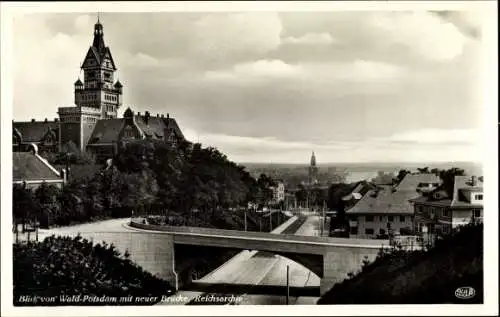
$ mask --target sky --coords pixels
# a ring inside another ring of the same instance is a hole
[[[317,164],[337,162],[415,162],[476,161],[481,159],[479,143],[482,134],[483,106],[480,90],[483,41],[481,35],[481,14],[473,11],[345,11],[341,12],[240,12],[205,13],[179,12],[144,13],[100,13],[105,43],[109,46],[118,70],[117,75],[124,86],[122,113],[128,106],[134,111],[167,114],[175,118],[188,140],[216,147],[235,162],[308,163],[312,151],[316,152]],[[43,13],[18,15],[13,19],[14,120],[21,121],[51,119],[57,117],[57,107],[74,105],[73,84],[81,74],[79,68],[91,43],[97,13]]]

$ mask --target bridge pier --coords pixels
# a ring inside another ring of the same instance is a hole
[[[322,296],[332,288],[335,284],[339,283],[348,278],[348,273],[356,273],[360,271],[365,255],[367,260],[371,262],[375,260],[379,249],[373,248],[354,248],[337,248],[333,251],[325,253],[323,256],[323,275],[320,281],[320,295]]]
[[[174,239],[173,235],[163,235],[162,240],[161,250],[156,249],[156,250],[162,258],[160,261],[164,264],[161,266],[160,271],[155,275],[169,282],[175,289],[175,291],[178,291],[179,287],[178,277],[175,268],[175,256]]]

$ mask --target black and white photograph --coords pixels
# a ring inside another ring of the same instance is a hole
[[[92,2],[2,3],[2,316],[81,314],[85,315],[212,314],[333,315],[443,313],[477,315],[498,315],[498,225],[497,68],[491,65],[492,39],[497,30],[496,2],[467,1],[437,5],[427,2],[366,1],[362,2],[188,2]]]

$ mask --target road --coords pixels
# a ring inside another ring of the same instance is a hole
[[[261,285],[275,285],[286,286],[286,272],[287,264],[289,267],[289,282],[291,287],[314,286],[319,287],[320,278],[303,266],[286,258],[276,255],[270,255],[266,253],[259,252],[252,257],[253,261],[241,268],[242,271],[255,270],[256,275],[248,274],[239,277],[235,283],[241,283],[246,284],[251,282]],[[286,304],[286,295],[281,296],[269,295],[244,295],[240,305],[275,305]],[[318,236],[318,231],[319,217],[311,215],[295,234],[306,236]],[[314,304],[319,299],[316,297],[295,297],[289,299],[289,304]],[[260,267],[254,267],[258,263]]]
[[[218,269],[204,277],[196,282],[205,283],[229,283],[236,284],[265,285],[286,286],[286,269],[289,265],[289,277],[290,287],[319,286],[320,281],[319,277],[303,266],[295,262],[283,257],[265,252],[249,251],[243,251]],[[254,295],[244,294],[239,305],[275,305],[286,304],[286,293],[282,296],[270,295]],[[303,225],[296,231],[295,235],[308,236],[317,236],[319,233],[319,216],[309,216]],[[318,297],[291,297],[288,304],[314,304],[318,299]],[[196,294],[193,292],[186,292],[185,295],[190,294]]]

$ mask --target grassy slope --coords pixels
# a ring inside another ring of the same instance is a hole
[[[336,285],[318,301],[318,304],[426,304],[449,303],[482,303],[483,299],[483,226],[470,226],[437,244],[436,247],[427,252],[396,252],[378,259],[364,268],[362,272]],[[476,296],[467,300],[455,298],[455,289],[465,286],[473,287],[476,291]]]

